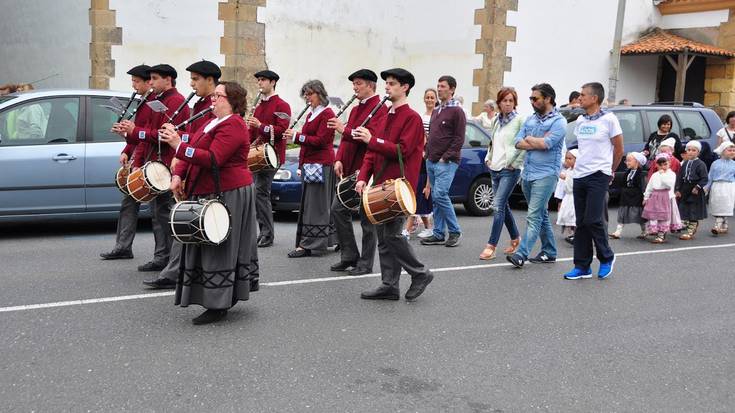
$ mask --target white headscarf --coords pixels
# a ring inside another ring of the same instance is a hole
[[[725,141],[723,141],[714,151],[716,154],[721,155],[724,150],[731,146],[735,146],[731,141],[727,140]]]
[[[659,146],[667,146],[673,148],[677,147],[676,146],[676,140],[673,138],[667,138],[662,141]]]
[[[701,150],[702,146],[700,142],[695,140],[691,140],[686,144],[686,148],[693,147],[697,149],[697,150],[701,152]]]

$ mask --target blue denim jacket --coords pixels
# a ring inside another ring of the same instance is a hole
[[[551,176],[558,176],[561,168],[561,156],[566,130],[567,123],[564,117],[556,109],[544,116],[540,116],[536,114],[529,116],[520,129],[515,139],[515,144],[518,144],[521,140],[527,136],[538,137],[543,137],[546,144],[546,150],[530,150],[526,151],[521,178],[525,180],[535,180]]]

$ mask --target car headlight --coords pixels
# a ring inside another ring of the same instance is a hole
[[[273,179],[277,181],[287,181],[291,179],[292,175],[290,171],[286,169],[279,169],[275,174]]]

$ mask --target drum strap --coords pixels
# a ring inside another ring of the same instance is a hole
[[[213,178],[214,178],[215,192],[218,198],[221,197],[221,193],[220,180],[219,170],[213,153],[210,150],[210,156],[212,172]],[[192,195],[201,175],[201,171],[196,177],[194,181],[187,192],[187,199]]]
[[[401,174],[402,175],[400,176],[405,178],[404,167],[401,148],[399,143],[396,146],[398,160]],[[384,173],[387,166],[387,162],[384,162],[380,170],[375,176],[375,181],[379,181]]]

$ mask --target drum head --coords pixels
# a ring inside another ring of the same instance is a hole
[[[398,198],[406,212],[412,215],[415,214],[416,208],[416,202],[415,197],[413,191],[408,183],[403,179],[398,179],[394,182],[395,184],[395,189],[398,194]]]
[[[203,219],[204,229],[204,233],[207,239],[212,242],[218,244],[224,241],[228,237],[230,230],[230,218],[229,213],[225,205],[218,201],[212,201],[207,204]]]
[[[269,144],[264,145],[265,151],[265,156],[266,160],[271,167],[276,168],[278,167],[278,160],[276,152],[274,148],[274,147]]]
[[[150,162],[145,167],[145,176],[150,185],[156,190],[161,192],[168,190],[171,184],[171,175],[169,170],[162,162]]]

